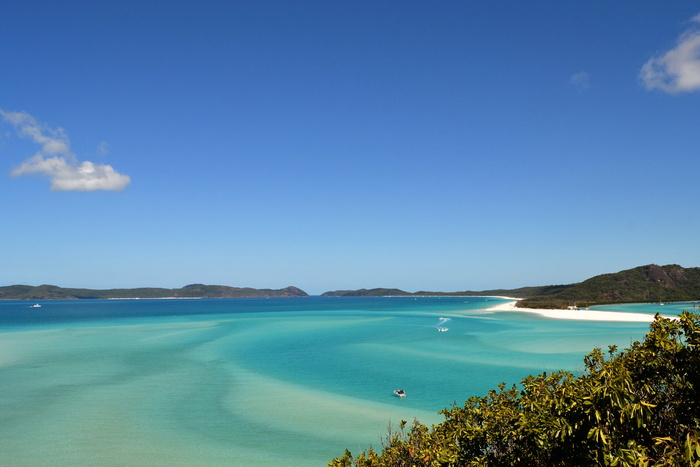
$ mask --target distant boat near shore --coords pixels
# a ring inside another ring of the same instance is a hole
[[[37,303],[37,304],[32,305],[29,307],[34,308],[40,308],[41,306],[41,305]]]

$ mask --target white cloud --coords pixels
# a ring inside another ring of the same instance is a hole
[[[577,88],[580,92],[588,90],[591,86],[590,81],[590,77],[589,73],[583,72],[578,72],[571,76],[569,80],[568,84],[573,86]]]
[[[119,173],[108,165],[98,164],[88,161],[80,162],[71,151],[68,137],[62,128],[54,129],[48,128],[38,123],[34,117],[25,112],[10,112],[0,109],[0,116],[13,125],[20,137],[28,138],[41,146],[40,150],[33,156],[26,160],[11,172],[12,176],[34,175],[34,174],[46,176],[51,180],[51,190],[56,191],[84,191],[107,190],[122,191],[130,182],[130,177]],[[101,143],[100,147],[106,151],[106,143]]]
[[[700,13],[690,20],[696,24],[680,36],[676,45],[673,49],[653,57],[645,63],[640,72],[640,79],[647,89],[658,89],[670,93],[690,92],[700,90]]]

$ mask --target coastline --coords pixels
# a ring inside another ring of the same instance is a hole
[[[487,309],[484,311],[497,312],[520,312],[536,314],[549,318],[556,319],[578,320],[585,321],[607,321],[630,322],[652,322],[654,319],[654,315],[642,313],[627,313],[619,312],[599,311],[587,309],[583,310],[565,309],[540,309],[522,308],[515,306],[519,299],[514,297],[497,297],[503,299],[512,300]],[[677,319],[672,316],[663,316],[664,318],[673,319]]]

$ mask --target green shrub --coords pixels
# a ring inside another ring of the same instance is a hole
[[[597,348],[584,358],[585,372],[580,377],[564,371],[524,378],[520,389],[503,384],[483,397],[472,397],[461,407],[454,406],[441,412],[446,418],[441,424],[428,427],[416,421],[408,427],[404,420],[396,433],[390,431],[380,452],[370,449],[356,456],[349,452],[329,463],[329,467],[372,466],[619,466],[700,466],[700,315],[683,312],[678,319],[666,319],[657,315],[643,341],[634,343],[630,349],[620,352],[613,346],[605,353]]]

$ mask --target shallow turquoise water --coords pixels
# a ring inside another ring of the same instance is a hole
[[[526,313],[488,312],[499,299],[469,298],[335,298],[311,297],[290,299],[46,301],[41,308],[29,308],[27,302],[0,302],[0,428],[3,438],[0,465],[27,466],[41,465],[270,466],[321,466],[348,448],[353,451],[379,445],[388,424],[417,418],[429,424],[441,421],[438,410],[495,387],[499,382],[518,383],[525,375],[561,369],[581,371],[583,355],[595,347],[626,346],[644,336],[649,324],[639,323],[553,320]],[[610,311],[676,314],[675,305],[655,305]],[[409,394],[401,400],[391,392],[400,386]]]

